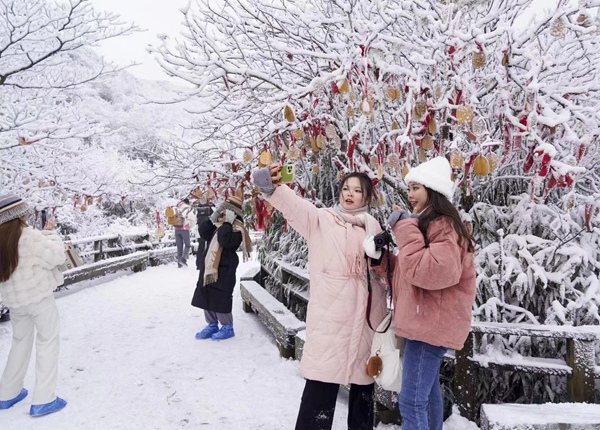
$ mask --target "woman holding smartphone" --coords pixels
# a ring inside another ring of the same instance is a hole
[[[373,430],[374,412],[373,404],[374,380],[365,372],[374,333],[370,327],[376,327],[382,320],[386,310],[385,301],[384,279],[376,275],[372,275],[372,293],[370,293],[367,278],[368,265],[363,248],[363,242],[367,235],[375,235],[381,231],[380,225],[368,212],[373,193],[373,186],[370,178],[364,173],[354,172],[347,175],[340,182],[338,203],[332,208],[317,208],[314,204],[298,195],[287,186],[280,186],[282,165],[276,164],[253,171],[254,184],[259,187],[265,199],[275,208],[279,210],[291,226],[307,240],[310,277],[310,296],[306,319],[306,339],[300,366],[301,373],[306,379],[295,430],[331,430],[339,385],[350,385],[348,428],[355,430]],[[367,307],[371,300],[370,325],[367,319]]]
[[[34,339],[36,343],[36,380],[30,410],[30,416],[41,416],[56,412],[64,408],[68,402],[56,396],[55,390],[57,385],[60,327],[58,311],[53,294],[54,289],[63,283],[62,275],[57,269],[65,260],[64,245],[59,236],[53,231],[55,224],[53,219],[47,220],[43,232],[29,227],[26,222],[32,210],[27,203],[15,195],[0,196],[0,292],[4,301],[11,310],[11,318],[13,333],[12,345],[0,383],[0,410],[8,409],[27,397],[28,391],[23,386],[24,380],[31,356]]]

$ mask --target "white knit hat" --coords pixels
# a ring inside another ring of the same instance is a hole
[[[452,203],[453,197],[453,190],[454,184],[451,178],[452,172],[451,167],[446,158],[440,156],[432,159],[411,169],[405,177],[404,180],[407,184],[411,182],[418,183],[443,195]]]
[[[2,224],[17,218],[31,214],[33,210],[26,202],[19,197],[13,194],[9,194],[0,196],[0,224]]]

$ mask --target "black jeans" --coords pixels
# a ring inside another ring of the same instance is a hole
[[[306,380],[305,388],[303,393],[295,430],[330,430],[332,426],[337,396],[339,389],[339,384],[329,383],[311,380]],[[374,426],[374,384],[364,385],[351,384],[349,397],[348,430],[372,430]]]

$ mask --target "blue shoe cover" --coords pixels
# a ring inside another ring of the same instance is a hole
[[[57,397],[54,401],[49,403],[38,405],[31,405],[30,410],[30,414],[32,417],[36,417],[45,415],[60,411],[68,404],[64,399]]]
[[[9,400],[1,401],[0,402],[0,410],[4,410],[9,408],[11,407],[22,400],[28,395],[28,392],[24,387],[19,394],[14,398]]]
[[[195,338],[198,339],[206,339],[211,338],[211,336],[219,331],[218,324],[219,323],[211,323],[204,328],[204,329],[197,333],[196,332]]]
[[[212,335],[211,339],[214,340],[223,340],[231,338],[235,336],[234,330],[233,328],[233,324],[228,324],[230,325],[226,325],[222,326],[220,330],[216,333]]]

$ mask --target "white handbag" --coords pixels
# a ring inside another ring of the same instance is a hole
[[[371,350],[371,355],[367,367],[367,373],[374,378],[377,383],[385,390],[399,392],[401,387],[403,364],[402,357],[404,349],[404,339],[395,337],[393,310],[386,315],[386,316],[377,328],[374,337]]]

